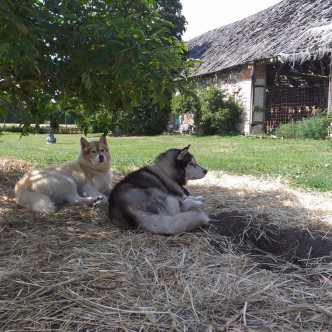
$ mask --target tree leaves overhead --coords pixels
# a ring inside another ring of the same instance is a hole
[[[168,36],[174,36],[180,40],[182,35],[186,30],[185,26],[187,22],[185,18],[182,14],[182,3],[178,0],[155,0],[154,2],[159,10],[160,16],[164,19],[172,23],[171,27],[169,29]]]
[[[166,101],[164,91],[174,91],[176,87],[180,88],[186,76],[182,71],[191,66],[192,61],[184,61],[183,54],[186,48],[178,39],[169,36],[170,23],[161,18],[152,1],[146,0],[131,1],[127,0],[67,0],[63,1],[53,0],[24,0],[20,1],[4,0],[0,2],[0,103],[3,110],[10,111],[24,109],[26,116],[26,123],[42,121],[49,113],[63,109],[76,108],[83,109],[87,117],[99,112],[116,114],[130,108],[132,104],[151,97],[162,105]]]

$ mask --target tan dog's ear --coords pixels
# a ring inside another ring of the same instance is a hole
[[[178,160],[182,160],[184,157],[188,152],[190,145],[190,143],[188,146],[181,150],[177,157]]]
[[[82,149],[86,148],[89,144],[87,140],[86,139],[82,137],[80,141],[81,145],[81,149]]]
[[[106,136],[104,135],[103,134],[100,138],[100,142],[106,145],[108,145],[107,142]]]

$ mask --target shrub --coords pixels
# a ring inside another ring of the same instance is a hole
[[[118,119],[118,123],[122,130],[127,133],[137,135],[157,135],[163,133],[166,129],[169,119],[170,109],[165,107],[161,109],[155,104],[148,100],[136,105],[130,110],[126,113],[121,115]]]
[[[175,113],[184,114],[189,112],[194,114],[195,124],[200,134],[205,135],[214,135],[212,134],[228,135],[237,131],[236,128],[240,121],[244,110],[235,101],[233,97],[227,95],[225,91],[220,89],[220,86],[210,86],[204,89],[199,89],[196,97],[192,95],[188,96],[176,95],[172,100],[172,111]]]
[[[217,86],[211,86],[206,89],[202,89],[199,95],[201,102],[201,109],[200,116],[197,117],[197,125],[199,130],[205,135],[214,135],[212,134],[228,135],[237,131],[236,127],[240,120],[244,110],[235,102],[234,98],[226,94],[226,92]]]
[[[173,113],[180,114],[191,113],[196,114],[200,113],[201,109],[201,102],[197,95],[192,94],[190,95],[185,95],[179,94],[175,96],[174,96],[171,101],[171,108]]]
[[[275,130],[274,134],[277,136],[290,139],[322,139],[329,135],[328,134],[329,126],[332,120],[331,115],[327,115],[325,111],[317,110],[315,115],[311,118],[305,118],[301,120],[291,122],[287,124],[282,124]]]
[[[8,125],[6,125],[5,128],[0,128],[0,132],[6,132],[19,133],[23,134],[24,132],[27,133],[31,133],[36,134],[34,133],[42,134],[47,133],[47,130],[45,128],[37,127],[33,127],[31,126],[24,130],[22,126]]]

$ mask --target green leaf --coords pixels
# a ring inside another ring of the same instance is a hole
[[[27,26],[21,23],[17,22],[16,21],[16,25],[19,31],[25,36],[28,34],[28,30]]]
[[[41,72],[38,66],[34,63],[34,67],[36,70],[39,76],[40,74],[41,76]]]
[[[150,32],[149,33],[149,37],[150,37],[161,34],[169,32],[169,29],[168,29],[164,27],[157,26],[157,27],[152,28]]]
[[[80,43],[81,45],[85,45],[87,40],[87,35],[84,33],[83,32],[79,38]]]
[[[13,113],[14,112],[14,108],[12,104],[7,101],[7,100],[0,98],[0,104],[4,106],[4,107],[9,113]],[[7,115],[7,112],[6,113]]]
[[[142,39],[146,38],[145,37],[145,35],[144,31],[141,30],[137,28],[133,28],[132,31],[133,33],[137,35]]]
[[[90,75],[88,73],[84,73],[80,76],[82,77],[82,81],[84,84],[87,90],[90,90],[92,86],[91,79],[90,80]]]
[[[10,48],[7,56],[7,60],[11,61],[12,60],[16,59],[19,56],[21,48],[19,45],[16,45]]]
[[[29,59],[30,61],[34,61],[34,56],[33,47],[31,43],[29,43],[29,41],[25,39],[23,39],[21,43],[22,44],[23,50],[25,54]]]

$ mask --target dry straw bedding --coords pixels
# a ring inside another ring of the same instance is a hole
[[[86,207],[61,206],[55,215],[47,216],[30,212],[15,205],[13,188],[21,173],[34,166],[23,161],[1,159],[0,164],[0,232],[1,250],[0,273],[0,331],[48,331],[52,330],[69,331],[332,331],[332,296],[331,263],[326,259],[310,260],[304,268],[286,261],[269,269],[264,268],[248,253],[239,250],[232,238],[221,235],[212,227],[176,236],[166,237],[144,233],[119,230],[108,221],[106,207],[97,210]],[[289,188],[286,184],[276,180],[267,181],[246,176],[235,176],[216,172],[189,186],[190,192],[205,196],[204,210],[213,216],[222,213],[236,213],[258,224],[271,223],[285,229],[296,226],[311,231],[320,230],[325,238],[331,240],[332,198],[330,194],[307,192]],[[122,174],[115,174],[116,182]]]

